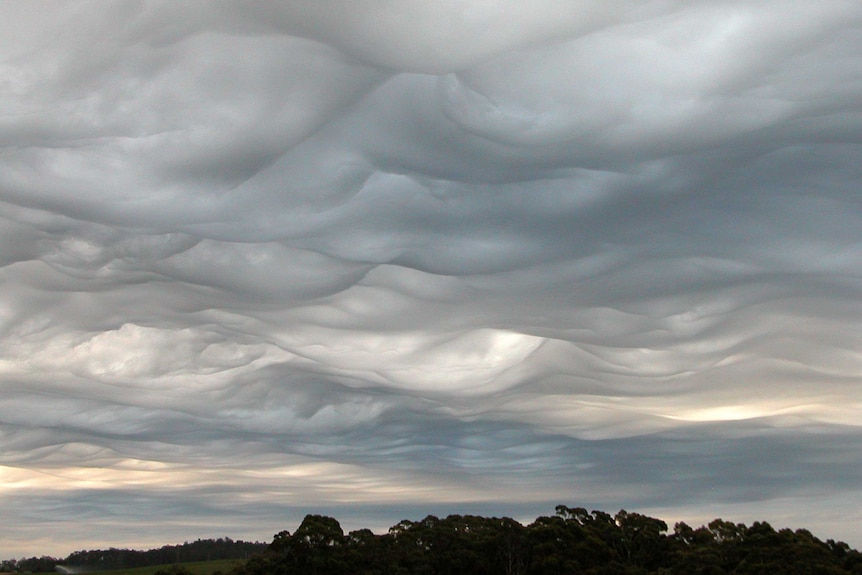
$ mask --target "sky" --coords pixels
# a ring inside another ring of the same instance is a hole
[[[294,530],[306,513],[334,515],[347,530],[457,513],[509,516],[528,522],[562,504],[614,512],[624,509],[697,526],[716,518],[800,528],[862,548],[862,4],[855,0],[436,0],[183,0],[5,0],[0,7],[0,558],[112,547],[147,548],[213,536],[268,541],[276,531]]]

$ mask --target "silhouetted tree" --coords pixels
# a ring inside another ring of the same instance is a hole
[[[294,534],[281,530],[268,546],[256,545],[261,551],[231,570],[228,575],[593,575],[862,575],[862,555],[844,542],[819,540],[807,530],[776,529],[764,521],[749,525],[717,519],[697,528],[678,522],[669,536],[665,521],[621,509],[614,517],[605,512],[559,505],[554,516],[540,517],[526,527],[511,518],[487,518],[471,515],[450,515],[443,519],[430,515],[419,521],[403,520],[379,536],[364,528],[345,534],[337,520],[322,515],[307,515]],[[244,548],[229,540],[207,540],[143,552],[118,549],[75,552],[69,557],[105,568],[121,564],[132,568],[137,562],[168,558],[164,563],[173,563],[179,557],[211,558],[219,550]],[[52,571],[60,561],[47,556],[3,561],[3,569],[37,572]],[[188,575],[188,570],[180,564],[159,571],[158,575]]]

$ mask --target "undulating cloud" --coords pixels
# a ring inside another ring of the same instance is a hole
[[[622,506],[672,519],[765,519],[862,545],[861,501],[862,318],[862,11],[857,0],[736,2],[718,0],[482,2],[467,0],[344,3],[320,0],[207,2],[14,0],[0,4],[0,499],[4,557],[102,546],[151,546],[211,535],[266,539],[312,512],[332,513],[350,527],[385,528],[406,517],[469,511],[531,519],[562,503],[614,511]]]

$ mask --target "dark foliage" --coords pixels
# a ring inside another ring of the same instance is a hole
[[[807,531],[776,530],[767,523],[735,524],[719,519],[696,529],[679,522],[671,535],[665,521],[623,510],[613,516],[603,512],[558,506],[554,516],[538,518],[527,527],[512,519],[454,515],[442,519],[431,515],[419,521],[404,520],[379,536],[366,529],[344,534],[336,519],[309,514],[293,535],[284,530],[276,535],[266,552],[237,567],[231,575],[375,575],[380,574],[415,575],[566,575],[575,573],[593,575],[764,575],[771,574],[806,575],[862,575],[862,554],[843,543],[819,540]]]
[[[717,519],[697,529],[680,522],[670,534],[665,521],[622,510],[615,515],[559,505],[554,516],[544,516],[525,526],[510,518],[451,515],[442,519],[431,515],[419,521],[403,520],[383,535],[363,529],[344,534],[338,520],[320,515],[307,515],[295,532],[280,531],[269,545],[224,539],[200,541],[148,551],[117,550],[76,552],[63,561],[46,557],[4,562],[5,570],[40,572],[53,571],[57,563],[94,569],[122,568],[214,559],[249,559],[227,575],[451,575],[460,574],[483,575],[751,575],[862,575],[862,554],[842,542],[822,541],[806,530],[775,529],[765,521],[748,526]],[[189,575],[181,565],[174,565],[157,575]]]
[[[0,572],[29,572],[33,573],[46,572],[53,572],[60,560],[49,556],[35,557],[8,560],[4,561],[0,565]]]
[[[72,567],[82,570],[93,571],[134,568],[179,563],[226,559],[243,560],[262,552],[268,547],[265,543],[255,542],[235,541],[229,538],[218,538],[184,543],[180,545],[171,545],[147,551],[111,548],[106,550],[87,550],[74,552],[64,559],[45,557],[5,561],[0,566],[0,571],[31,573],[55,572],[58,565]],[[172,575],[182,575],[180,572]]]

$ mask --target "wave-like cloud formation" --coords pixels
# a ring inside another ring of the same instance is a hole
[[[265,539],[314,509],[383,528],[407,516],[447,510],[534,516],[562,502],[604,508],[636,507],[671,517],[707,519],[724,513],[801,524],[857,544],[860,459],[862,235],[859,183],[862,179],[862,14],[857,1],[693,2],[429,2],[176,2],[151,1],[53,3],[16,1],[0,4],[0,495],[4,552],[12,555],[104,545],[165,544],[181,538],[230,535]]]

